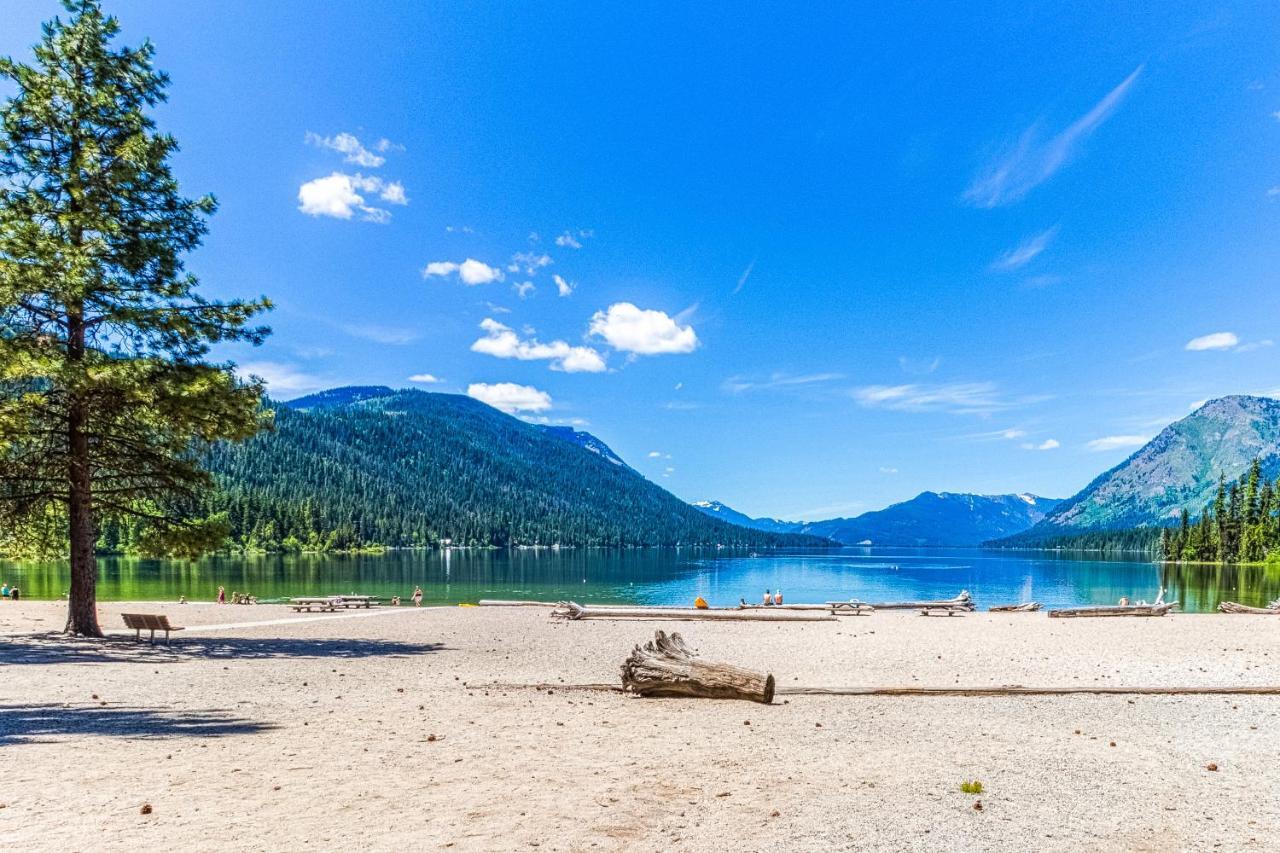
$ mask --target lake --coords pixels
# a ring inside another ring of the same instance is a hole
[[[1259,607],[1280,596],[1280,571],[1260,567],[1162,566],[1149,562],[1098,559],[1042,552],[996,552],[977,549],[899,549],[851,548],[826,551],[773,553],[757,556],[700,549],[608,550],[604,549],[403,551],[384,554],[212,557],[196,561],[165,561],[130,558],[100,559],[99,595],[103,600],[213,600],[219,585],[267,599],[352,592],[407,599],[416,584],[422,586],[427,603],[474,602],[484,597],[673,605],[690,604],[699,594],[714,606],[734,605],[742,597],[756,603],[765,589],[782,589],[789,603],[857,598],[866,601],[947,598],[967,588],[983,610],[990,605],[1038,600],[1048,607],[1115,603],[1121,596],[1154,600],[1162,583],[1168,600],[1179,600],[1188,612],[1211,611],[1224,598]],[[66,563],[0,563],[0,580],[19,586],[27,597],[49,599],[61,597],[69,585]]]

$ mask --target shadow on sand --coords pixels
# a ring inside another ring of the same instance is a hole
[[[207,637],[193,636],[174,640],[171,645],[139,643],[130,638],[110,637],[103,639],[75,638],[57,632],[10,636],[0,639],[0,666],[14,664],[46,665],[67,663],[80,664],[135,662],[153,664],[215,659],[319,658],[354,659],[377,657],[408,657],[449,650],[443,644],[361,639],[327,638],[320,639]]]
[[[0,746],[54,739],[67,736],[92,735],[137,738],[212,737],[258,733],[274,728],[274,725],[236,717],[219,710],[184,712],[159,709],[119,707],[79,706],[53,704],[0,705]]]

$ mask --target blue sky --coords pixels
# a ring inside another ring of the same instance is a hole
[[[1279,390],[1275,319],[1280,308],[1280,17],[1273,4],[990,4],[984,13],[907,2],[876,12],[832,4],[798,15],[773,7],[589,4],[263,3],[170,4],[119,0],[106,7],[121,18],[126,43],[150,36],[173,83],[157,119],[183,143],[175,167],[187,193],[215,192],[222,206],[192,264],[210,295],[270,295],[277,303],[269,344],[225,354],[267,379],[281,398],[339,384],[378,384],[475,394],[529,418],[586,425],[645,474],[686,499],[716,498],[751,514],[811,518],[858,513],[929,490],[1070,494],[1206,397]],[[0,53],[23,57],[55,3],[8,2]]]

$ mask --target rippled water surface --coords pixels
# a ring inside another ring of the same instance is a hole
[[[1210,611],[1224,598],[1258,606],[1280,596],[1280,572],[1259,567],[1161,566],[1150,562],[1107,560],[1052,553],[983,551],[976,549],[859,549],[750,555],[694,549],[611,550],[588,549],[501,551],[475,550],[393,552],[379,555],[319,555],[210,558],[192,562],[114,558],[100,560],[99,596],[108,600],[212,600],[219,585],[264,599],[351,592],[384,596],[408,596],[418,584],[430,603],[473,602],[482,598],[570,599],[586,602],[689,603],[700,594],[713,605],[736,604],[741,596],[757,602],[765,589],[782,589],[789,603],[855,598],[867,601],[944,598],[967,588],[981,607],[1034,600],[1050,606],[1115,603],[1120,597],[1153,600],[1163,583],[1168,600],[1180,600],[1188,611]],[[29,598],[59,598],[69,586],[66,563],[0,563],[0,581],[18,585]]]

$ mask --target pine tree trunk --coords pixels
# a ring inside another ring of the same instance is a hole
[[[68,419],[68,497],[71,582],[66,632],[100,638],[102,634],[97,618],[96,603],[97,566],[94,550],[96,534],[92,501],[92,486],[87,411],[83,400],[73,398],[69,406]],[[85,336],[81,311],[71,311],[69,315],[69,356],[74,360],[83,359]]]

